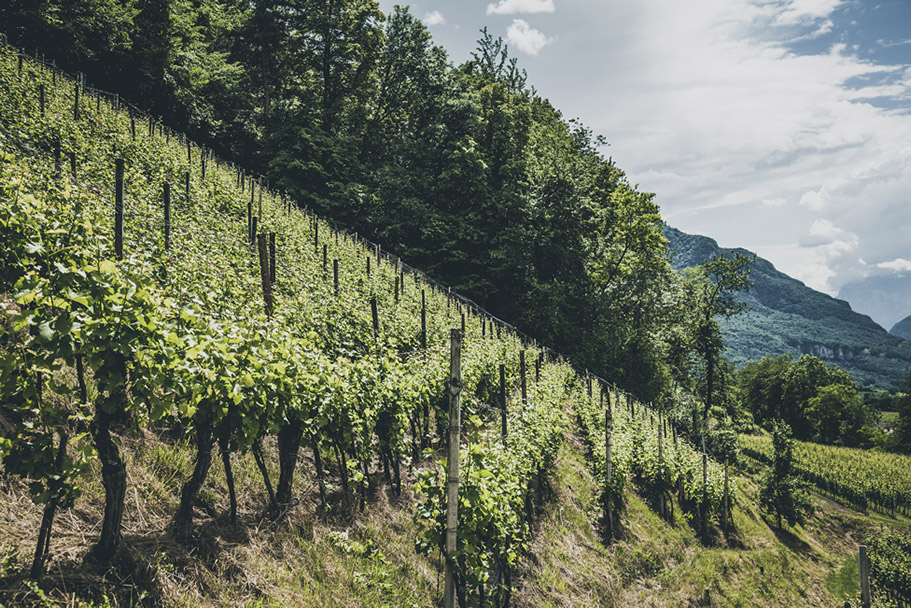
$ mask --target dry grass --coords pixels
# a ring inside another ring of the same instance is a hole
[[[223,515],[227,510],[227,493],[220,459],[216,459],[201,495],[208,508],[196,510],[196,538],[190,543],[177,543],[167,532],[181,485],[191,470],[191,451],[184,440],[165,434],[146,433],[138,437],[120,437],[129,471],[123,547],[113,568],[103,573],[82,561],[98,533],[104,498],[96,472],[85,481],[84,493],[74,508],[57,514],[46,575],[35,588],[18,575],[29,565],[42,513],[29,499],[25,485],[16,478],[0,478],[0,606],[116,606],[209,607],[234,606],[421,607],[439,605],[441,579],[438,560],[415,553],[410,478],[403,479],[404,496],[392,497],[379,476],[375,476],[365,510],[342,514],[340,488],[330,484],[330,513],[318,513],[318,491],[310,452],[302,450],[294,492],[302,500],[278,525],[260,519],[265,503],[261,477],[251,456],[233,456],[239,506],[237,525],[231,525]],[[872,519],[819,498],[817,512],[806,525],[782,533],[756,506],[757,487],[748,474],[739,481],[740,492],[733,518],[736,532],[726,539],[716,528],[706,537],[697,534],[676,504],[674,521],[664,521],[634,493],[630,493],[621,538],[611,543],[603,539],[596,488],[579,444],[570,436],[553,470],[551,490],[533,525],[532,542],[515,578],[514,607],[653,606],[834,606],[841,602],[832,589],[850,588],[849,564],[859,542],[886,519]],[[274,440],[264,446],[270,467],[276,464]]]
[[[57,514],[45,576],[39,583],[44,599],[20,575],[30,563],[42,511],[29,500],[26,486],[16,478],[0,478],[0,605],[11,606],[328,606],[387,606],[392,596],[398,606],[424,606],[433,604],[438,574],[435,563],[415,552],[409,479],[403,480],[403,497],[393,499],[377,477],[363,513],[341,514],[339,488],[331,486],[330,514],[317,514],[318,490],[309,452],[302,451],[294,490],[301,502],[277,525],[260,517],[265,505],[263,482],[251,455],[232,457],[238,500],[238,522],[234,526],[226,519],[227,491],[220,459],[216,459],[200,495],[210,508],[195,510],[196,538],[188,544],[175,541],[168,533],[168,525],[177,505],[180,487],[190,472],[192,451],[183,440],[147,433],[138,438],[120,437],[127,464],[128,480],[122,547],[113,568],[104,573],[83,562],[85,554],[98,534],[103,506],[103,494],[96,470],[85,482],[83,495],[72,509]],[[269,464],[277,464],[274,442],[264,446]]]

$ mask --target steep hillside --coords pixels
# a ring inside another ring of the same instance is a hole
[[[906,340],[911,340],[911,314],[897,323],[891,328],[890,333],[895,336],[897,336]]]
[[[738,364],[759,359],[766,355],[777,355],[792,351],[796,354],[814,354],[849,371],[859,384],[871,387],[890,388],[898,384],[911,364],[911,344],[891,335],[867,316],[853,311],[848,303],[809,288],[801,282],[779,271],[767,260],[757,257],[752,269],[753,288],[741,298],[750,305],[750,309],[738,317],[722,324],[728,357]],[[687,234],[668,226],[664,231],[674,252],[673,267],[680,269],[696,265],[714,255],[734,252],[751,253],[741,249],[733,250],[722,248],[711,238]]]

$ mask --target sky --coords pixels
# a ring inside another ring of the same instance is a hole
[[[641,190],[654,192],[666,222],[682,230],[715,238],[722,246],[748,248],[811,287],[835,296],[844,285],[871,277],[911,277],[911,0],[694,0],[421,0],[410,3],[410,11],[422,20],[456,65],[468,59],[484,26],[493,36],[502,36],[528,75],[528,82],[568,118],[577,118],[610,143],[603,149]],[[395,3],[381,0],[380,7],[388,14]]]

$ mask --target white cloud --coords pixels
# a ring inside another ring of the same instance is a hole
[[[799,204],[813,211],[820,212],[829,204],[830,199],[827,191],[824,187],[816,191],[807,191],[800,199]]]
[[[497,14],[541,13],[553,13],[555,9],[553,0],[500,0],[495,4],[487,4],[486,15]]]
[[[432,26],[445,24],[445,20],[442,14],[438,11],[434,10],[435,11],[430,11],[425,14],[422,20],[425,26],[431,27]]]
[[[775,19],[778,24],[789,25],[828,18],[831,14],[843,4],[843,0],[792,0],[781,5]]]
[[[878,268],[898,272],[904,272],[911,271],[911,260],[901,258],[897,258],[893,260],[879,263],[875,265]]]
[[[843,284],[880,270],[858,261],[906,259],[911,232],[911,113],[902,110],[911,96],[911,61],[896,65],[876,64],[865,52],[837,44],[814,54],[799,54],[792,43],[843,21],[834,12],[855,9],[835,1],[789,2],[782,0],[707,0],[691,3],[668,0],[641,2],[619,0],[596,15],[593,10],[579,19],[593,24],[575,36],[561,35],[561,44],[548,53],[567,74],[548,90],[538,86],[567,115],[579,117],[612,143],[606,151],[642,189],[655,192],[665,218],[681,230],[713,236],[726,246],[751,246],[766,253],[779,269],[833,294]],[[593,45],[583,35],[596,36],[594,23],[623,22],[624,32],[606,31]],[[611,60],[574,68],[566,59],[594,54]],[[581,92],[569,84],[580,77],[589,83]],[[842,234],[826,234],[825,227],[845,228]],[[817,219],[828,222],[807,230]]]
[[[507,34],[506,38],[508,42],[516,46],[522,52],[532,55],[537,55],[542,48],[554,40],[547,36],[540,31],[531,27],[527,22],[521,19],[514,19],[512,23],[507,29]]]

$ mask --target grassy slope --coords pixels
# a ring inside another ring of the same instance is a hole
[[[555,473],[554,496],[538,524],[532,555],[526,561],[516,605],[558,607],[581,606],[835,606],[857,593],[856,549],[863,537],[884,521],[848,510],[826,499],[814,497],[816,512],[804,526],[782,532],[756,506],[758,468],[743,471],[733,517],[735,532],[726,540],[718,530],[710,531],[707,543],[681,515],[678,507],[673,524],[666,523],[635,494],[629,496],[623,538],[607,546],[594,523],[599,518],[595,487],[579,448],[571,439],[564,448]]]
[[[92,483],[73,510],[62,513],[53,541],[48,577],[41,583],[55,605],[104,604],[104,589],[112,605],[214,606],[430,606],[439,602],[439,559],[419,556],[414,550],[410,492],[398,500],[375,490],[365,510],[351,518],[316,515],[318,496],[309,452],[294,492],[302,501],[277,527],[259,523],[261,484],[250,456],[235,460],[240,506],[239,525],[233,528],[221,516],[228,508],[222,468],[216,465],[203,493],[214,517],[199,511],[201,533],[193,545],[176,544],[165,532],[176,502],[174,479],[190,473],[189,452],[183,442],[148,434],[140,438],[124,438],[130,463],[130,503],[125,529],[129,559],[105,576],[81,563],[87,536],[92,535],[103,496],[98,482]],[[666,523],[635,494],[629,494],[622,539],[608,544],[600,534],[596,487],[578,443],[571,436],[564,446],[552,477],[552,492],[537,520],[531,549],[516,580],[515,606],[833,606],[847,594],[856,593],[856,571],[851,568],[858,542],[878,521],[819,498],[816,513],[806,525],[781,533],[756,508],[755,470],[745,472],[733,517],[736,532],[727,539],[714,529],[705,542],[675,507],[675,521]],[[0,484],[0,555],[15,556],[5,569],[11,571],[30,555],[40,517],[19,481],[7,480]],[[0,599],[6,606],[41,605],[21,582],[10,585]]]

